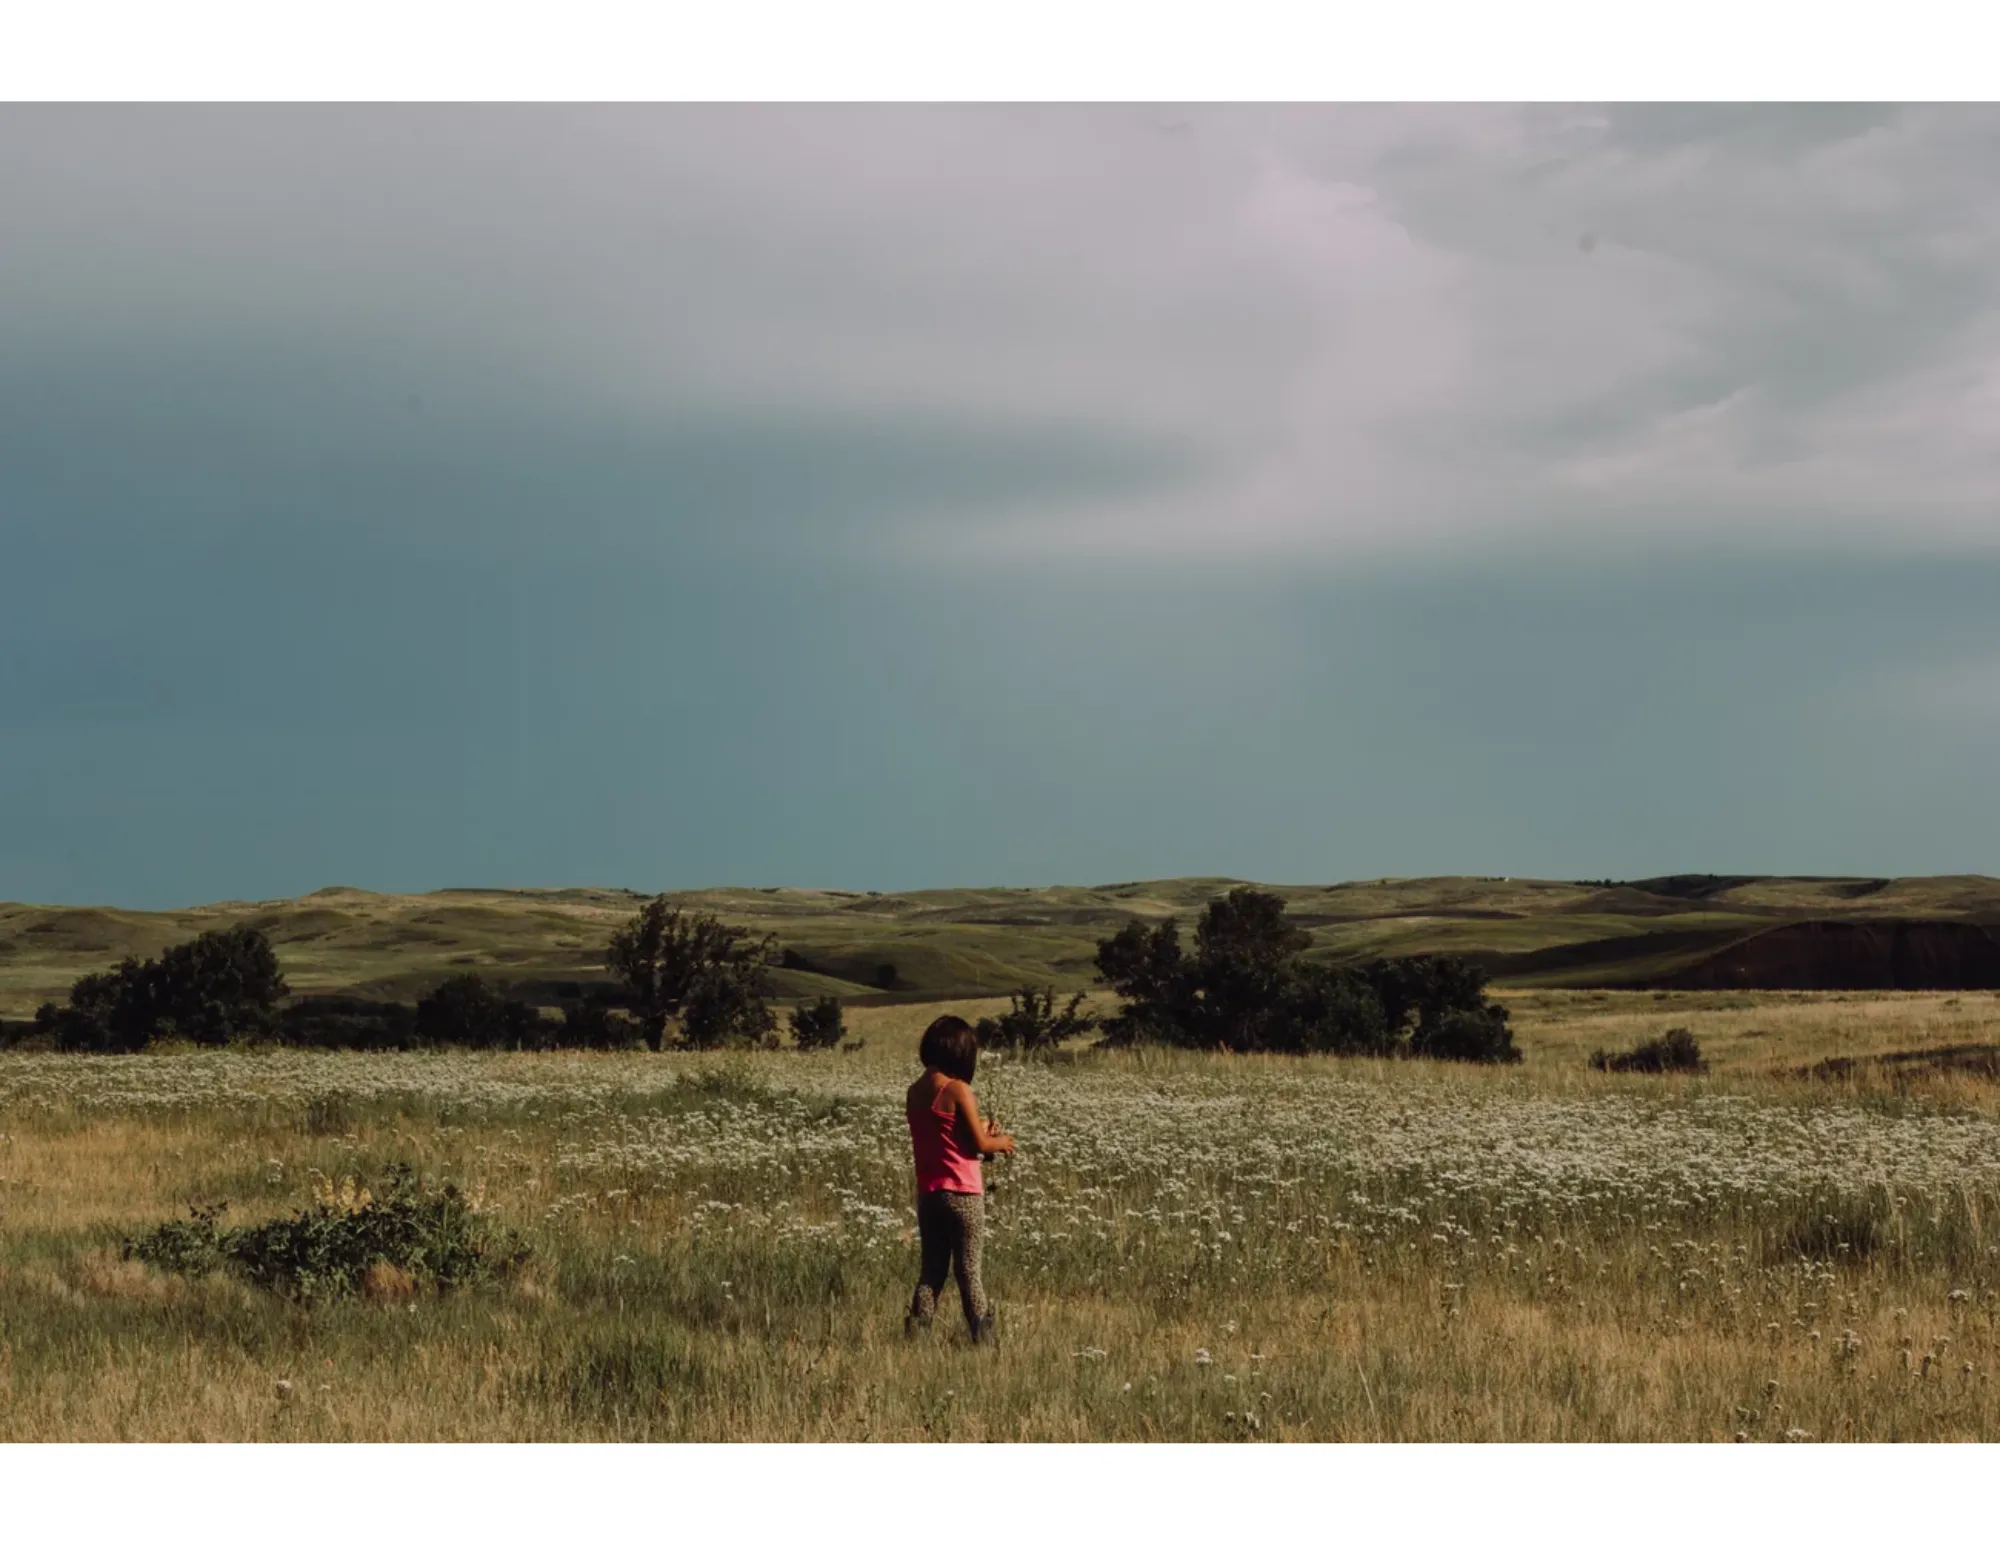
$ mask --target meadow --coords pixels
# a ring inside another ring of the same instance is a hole
[[[945,1007],[982,1013],[988,1002],[849,1006],[853,1053],[435,1055],[208,1051],[123,1058],[0,1055],[0,1435],[12,1440],[1688,1440],[1984,1440],[2000,1435],[2000,1138],[1987,1075],[1914,1064],[1862,1064],[1840,1079],[1801,1076],[1824,1058],[2000,1041],[2000,994],[1668,994],[1539,990],[1508,995],[1525,1060],[1516,1068],[1089,1051],[1046,1063],[982,1062],[981,1100],[1022,1137],[1022,1152],[993,1166],[987,1275],[1001,1324],[997,1350],[966,1346],[952,1300],[928,1342],[905,1343],[900,1320],[916,1265],[900,1095],[922,1024]],[[121,1257],[120,1241],[199,1202],[227,1201],[236,1221],[278,1216],[399,1162],[462,1188],[534,1246],[530,1265],[508,1280],[455,1292],[296,1302],[220,1274],[191,1281]],[[1699,1078],[1596,1074],[1587,1057],[1675,1025],[1694,1029],[1713,1065]]]

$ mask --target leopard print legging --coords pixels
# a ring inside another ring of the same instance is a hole
[[[982,1195],[936,1190],[921,1194],[917,1207],[921,1255],[920,1279],[910,1309],[911,1322],[920,1327],[929,1325],[948,1273],[955,1272],[962,1305],[969,1326],[978,1331],[987,1321],[988,1304],[979,1272],[984,1228]]]

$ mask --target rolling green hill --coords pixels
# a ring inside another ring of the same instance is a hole
[[[1890,958],[1877,930],[1786,931],[1802,924],[1972,924],[1963,937],[2000,938],[2000,881],[1978,875],[1900,879],[1675,876],[1620,883],[1465,877],[1384,879],[1327,886],[1273,886],[1314,940],[1314,953],[1331,961],[1420,952],[1470,953],[1507,986],[1610,987],[1676,984],[1751,986],[1767,957],[1809,977],[1826,951]],[[83,973],[234,923],[252,923],[269,933],[294,991],[345,991],[410,999],[454,972],[480,971],[547,1000],[565,983],[601,980],[604,942],[644,897],[611,889],[451,890],[407,896],[331,887],[294,900],[216,903],[167,913],[0,903],[0,1014],[23,1016]],[[1189,929],[1204,904],[1241,880],[1194,878],[1082,887],[955,889],[885,894],[835,890],[733,888],[677,893],[678,901],[779,939],[790,964],[776,975],[785,997],[830,992],[858,1001],[1000,994],[1028,982],[1089,986],[1095,942],[1134,918],[1180,917]],[[1926,963],[1957,948],[1958,934],[1919,928],[1904,956]]]

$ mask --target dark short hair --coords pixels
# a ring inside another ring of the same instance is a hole
[[[944,1015],[934,1020],[925,1030],[919,1049],[920,1058],[925,1066],[965,1082],[971,1082],[975,1073],[978,1050],[977,1034],[968,1022],[956,1015]]]

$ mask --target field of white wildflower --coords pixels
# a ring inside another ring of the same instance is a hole
[[[1999,1434],[2000,1126],[1979,1108],[1768,1077],[1616,1078],[1530,1062],[1517,1070],[1123,1053],[1032,1065],[983,1060],[978,1089],[1023,1147],[991,1168],[986,1275],[1002,1328],[997,1351],[963,1346],[952,1301],[929,1343],[905,1344],[900,1321],[916,1262],[901,1091],[912,1072],[905,1026],[884,1019],[860,1055],[383,1055],[302,1053],[0,1058],[0,1435],[13,1439],[397,1439],[1680,1440],[1989,1439]],[[201,1202],[228,1201],[232,1220],[280,1215],[400,1161],[461,1188],[535,1247],[529,1268],[511,1282],[411,1300],[295,1303],[220,1276],[190,1281],[120,1258],[120,1240]]]

